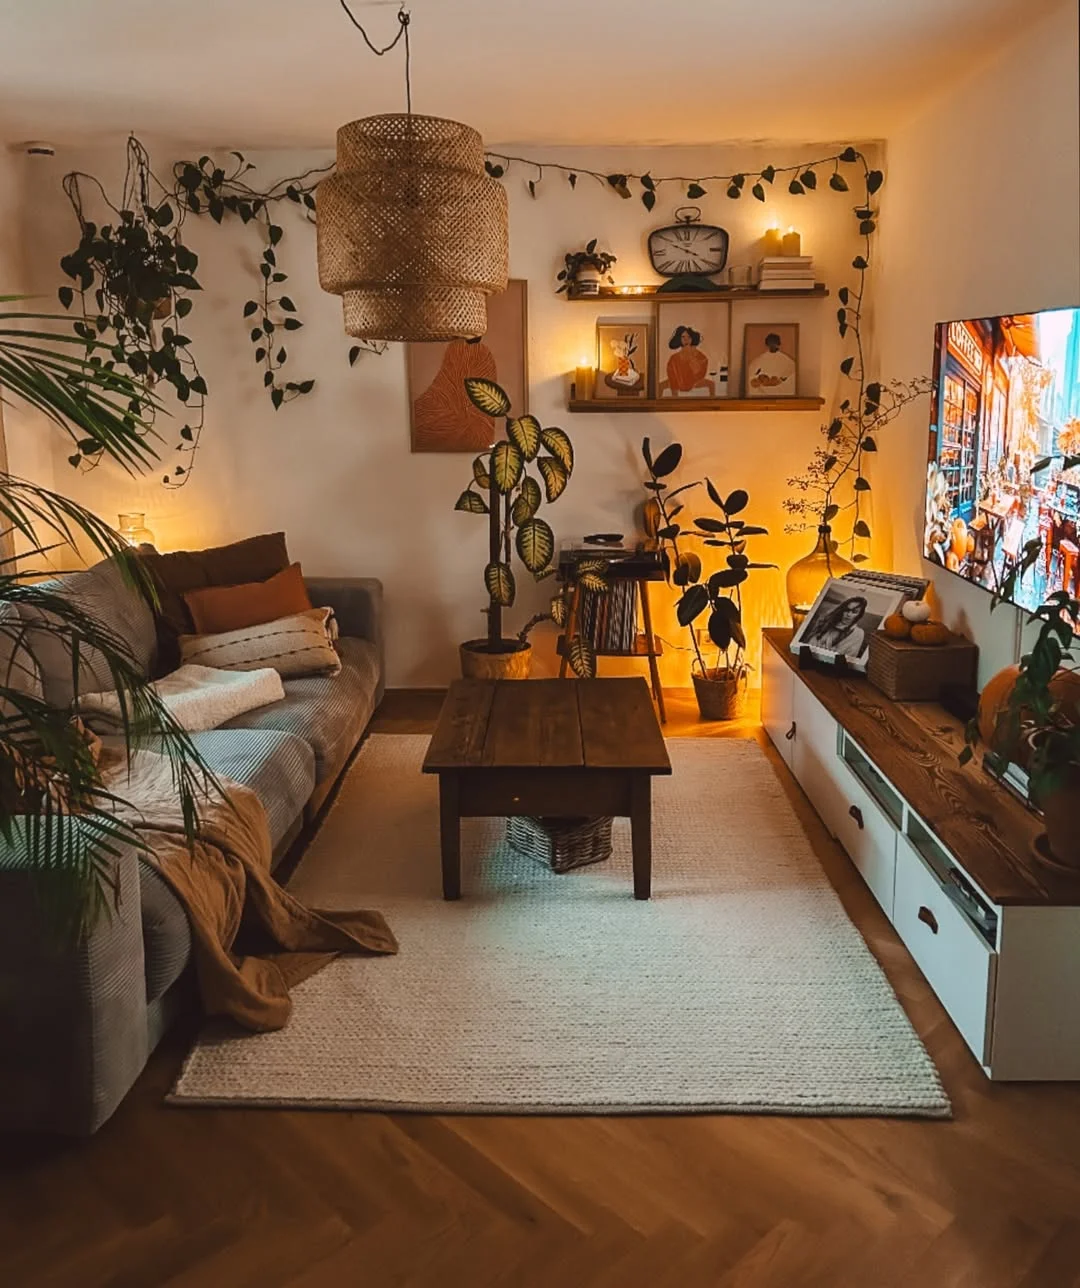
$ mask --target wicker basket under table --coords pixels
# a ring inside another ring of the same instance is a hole
[[[507,819],[506,838],[513,848],[548,866],[557,873],[564,873],[576,868],[606,860],[612,855],[612,817],[572,817],[568,818],[515,816]]]

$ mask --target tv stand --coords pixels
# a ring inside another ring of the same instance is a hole
[[[762,662],[762,718],[767,733],[828,828],[850,857],[983,1069],[993,1080],[1080,1080],[1080,874],[1045,864],[1034,848],[1042,827],[1036,818],[977,765],[960,766],[958,755],[964,744],[962,723],[935,703],[894,703],[859,674],[827,674],[816,665],[805,670],[790,649],[791,630],[766,630]]]

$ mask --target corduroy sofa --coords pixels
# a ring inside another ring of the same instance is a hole
[[[163,880],[132,848],[118,859],[119,910],[99,921],[85,942],[61,951],[46,934],[18,844],[0,847],[0,1130],[92,1134],[114,1112],[183,1004],[192,1000],[190,973],[191,938],[186,914]],[[255,790],[267,811],[276,865],[327,797],[361,737],[383,693],[382,588],[377,580],[358,578],[306,578],[312,604],[335,609],[342,665],[341,674],[285,680],[286,699],[237,717],[221,728],[191,735],[202,755],[216,773]],[[106,562],[61,580],[65,591],[124,635],[147,674],[154,674],[156,639],[154,615],[140,595],[125,584],[114,565]],[[57,673],[41,675],[47,699],[52,685],[61,701],[71,684],[70,659],[60,656]]]

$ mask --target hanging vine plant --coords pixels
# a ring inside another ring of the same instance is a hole
[[[80,225],[80,242],[59,264],[75,285],[61,287],[58,293],[64,308],[80,307],[74,331],[88,343],[88,363],[134,374],[153,388],[159,380],[169,383],[187,412],[175,447],[181,458],[162,482],[172,488],[188,481],[203,429],[208,388],[181,323],[192,313],[193,293],[199,291],[198,256],[182,240],[187,216],[207,217],[219,226],[232,217],[260,232],[259,290],[239,308],[264,385],[275,409],[313,390],[315,378],[283,379],[283,370],[289,357],[285,335],[304,326],[284,285],[289,279],[279,255],[285,229],[273,214],[283,201],[300,207],[309,223],[315,221],[315,185],[333,166],[314,168],[259,190],[247,178],[255,167],[239,152],[233,152],[227,169],[208,156],[175,162],[168,184],[155,176],[147,149],[134,135],[128,139],[126,172],[119,204],[114,203],[98,178],[78,171],[66,175],[62,183]],[[144,434],[160,436],[155,426],[158,402],[132,400],[131,412],[142,423]],[[86,217],[83,186],[90,185],[113,216],[100,225]],[[101,458],[100,448],[87,439],[68,460],[74,467],[93,468]],[[363,341],[349,349],[350,367],[364,351],[382,353],[388,346]],[[101,357],[97,345],[108,343],[108,358]]]
[[[863,510],[872,486],[866,472],[866,455],[877,450],[877,433],[909,403],[927,392],[930,382],[923,377],[908,382],[871,380],[867,371],[863,326],[873,237],[877,229],[876,199],[885,177],[858,148],[849,145],[836,153],[807,162],[783,166],[767,165],[757,171],[691,176],[660,176],[600,171],[549,161],[539,162],[526,157],[489,152],[484,160],[488,176],[504,180],[516,166],[525,170],[529,195],[538,198],[546,171],[560,174],[575,191],[581,177],[591,179],[624,201],[636,196],[648,212],[654,208],[661,187],[678,187],[691,202],[702,199],[712,190],[722,190],[730,201],[748,196],[764,204],[780,184],[794,198],[825,190],[857,194],[852,211],[861,247],[850,263],[855,280],[839,288],[836,323],[847,350],[838,367],[848,384],[841,385],[835,415],[820,429],[824,439],[804,473],[787,480],[796,493],[784,507],[799,520],[789,525],[789,532],[834,522],[843,514],[851,523],[847,540],[854,562],[864,562],[868,556],[857,547],[873,535]]]

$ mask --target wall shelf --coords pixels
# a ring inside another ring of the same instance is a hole
[[[636,293],[622,293],[613,288],[608,288],[597,295],[578,295],[566,293],[565,299],[572,302],[611,303],[677,303],[698,302],[702,303],[736,301],[782,299],[823,299],[830,294],[824,283],[817,283],[812,290],[762,290],[755,286],[719,288],[714,291],[664,292],[652,288]]]
[[[568,403],[568,410],[573,413],[645,413],[668,412],[674,413],[693,412],[777,412],[818,411],[824,404],[824,397],[794,397],[777,398],[720,398],[598,399],[583,400],[572,397]]]

